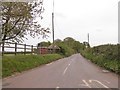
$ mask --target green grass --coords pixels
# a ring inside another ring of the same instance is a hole
[[[13,56],[15,55],[11,56],[3,56],[2,65],[2,76],[3,78],[9,76],[10,76],[15,73],[17,72],[21,72],[27,70],[37,67],[41,65],[49,63],[58,59],[62,58],[63,56],[59,54],[48,54],[44,55],[19,55]]]
[[[99,66],[111,71],[116,73],[120,75],[120,61],[118,60],[112,60],[104,58],[104,56],[100,54],[99,55],[95,55],[90,52],[84,51],[82,51],[81,54],[86,58],[90,60],[92,60],[90,61],[98,65]]]

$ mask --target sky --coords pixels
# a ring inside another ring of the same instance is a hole
[[[118,43],[118,1],[120,1],[120,0],[54,0],[54,17],[55,35],[55,39],[60,39],[62,40],[67,37],[71,37],[78,41],[82,42],[87,41],[87,34],[89,33],[90,40],[90,44],[91,46],[95,46],[105,44],[114,44]],[[28,40],[25,40],[26,45],[27,44],[38,45],[36,44],[42,41],[50,41],[52,42],[52,18],[53,4],[53,0],[44,0],[44,6],[45,10],[43,14],[43,18],[42,22],[38,17],[38,22],[40,22],[43,27],[49,27],[51,32],[49,35],[48,33],[49,37],[47,39],[43,39],[42,36],[39,40],[37,37],[35,38],[34,39],[28,36]]]

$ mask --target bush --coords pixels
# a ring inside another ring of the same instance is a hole
[[[69,56],[75,53],[75,52],[72,48],[67,45],[63,43],[58,43],[60,44],[56,44],[60,47],[60,53],[65,56]]]
[[[103,45],[95,47],[92,48],[88,48],[82,51],[81,54],[86,58],[90,60],[94,63],[102,67],[106,68],[106,69],[117,73],[120,74],[120,64],[119,66],[120,61],[117,59],[119,59],[118,52],[118,46],[116,45]]]

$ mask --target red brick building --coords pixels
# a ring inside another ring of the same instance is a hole
[[[49,54],[55,52],[53,53],[58,53],[60,49],[57,45],[51,45],[48,47],[38,47],[38,53],[41,54]]]
[[[46,47],[39,47],[38,50],[39,54],[48,54],[48,48]]]

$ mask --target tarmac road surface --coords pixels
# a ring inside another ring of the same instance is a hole
[[[43,65],[34,69],[24,72],[18,75],[3,79],[3,85],[2,83],[3,88],[118,88],[118,75],[115,74],[101,68],[82,57],[80,54],[75,54],[71,56],[66,58],[61,59],[45,65]]]

